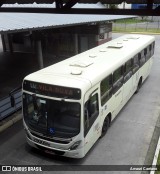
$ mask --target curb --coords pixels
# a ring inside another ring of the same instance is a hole
[[[22,114],[19,114],[10,120],[6,122],[2,125],[0,127],[0,133],[4,131],[4,130],[8,128],[17,122],[22,119]]]
[[[156,166],[157,164],[157,162],[160,150],[160,136],[159,138],[156,149],[154,157],[152,164],[152,166]],[[150,174],[155,174],[155,171],[151,171]]]

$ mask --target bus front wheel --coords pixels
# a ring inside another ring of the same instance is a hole
[[[108,116],[107,116],[104,121],[103,124],[102,128],[101,137],[102,137],[106,134],[109,127],[109,120]]]

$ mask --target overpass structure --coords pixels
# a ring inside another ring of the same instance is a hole
[[[0,12],[19,12],[38,13],[51,13],[70,14],[101,14],[128,15],[132,15],[151,16],[159,16],[160,14],[160,8],[159,3],[160,5],[160,0],[2,0],[0,3]],[[119,4],[123,3],[134,4],[146,4],[145,8],[141,9],[114,9],[108,8],[104,9],[90,8],[73,8],[75,4],[80,3],[98,3],[96,2],[100,2],[104,4]],[[56,7],[54,8],[49,8],[43,7],[39,8],[35,7],[36,8],[25,7],[21,8],[15,7],[9,8],[11,7],[3,7],[4,4],[15,4],[13,3],[26,4],[39,3],[41,4],[46,3],[50,4],[54,3],[55,1]],[[154,4],[157,4],[156,8],[153,8]]]

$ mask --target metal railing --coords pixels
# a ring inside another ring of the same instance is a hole
[[[156,33],[160,33],[160,18],[156,18],[158,19],[143,22],[139,22],[135,21],[135,23],[129,23],[128,24],[127,19],[125,19],[121,22],[114,22],[113,25],[113,31],[117,31],[118,33],[118,31],[131,32],[147,32]]]
[[[5,118],[12,114],[18,110],[22,107],[22,99],[21,94],[22,96],[22,91],[21,87],[19,87],[10,92],[8,96],[3,98],[4,99],[0,99],[0,121]]]

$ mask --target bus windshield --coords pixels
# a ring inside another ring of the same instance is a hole
[[[23,113],[25,122],[30,129],[37,132],[50,137],[70,138],[77,135],[80,131],[80,104],[76,102],[61,101],[48,99],[39,97],[35,96],[37,95],[32,95],[25,93],[23,93]]]

